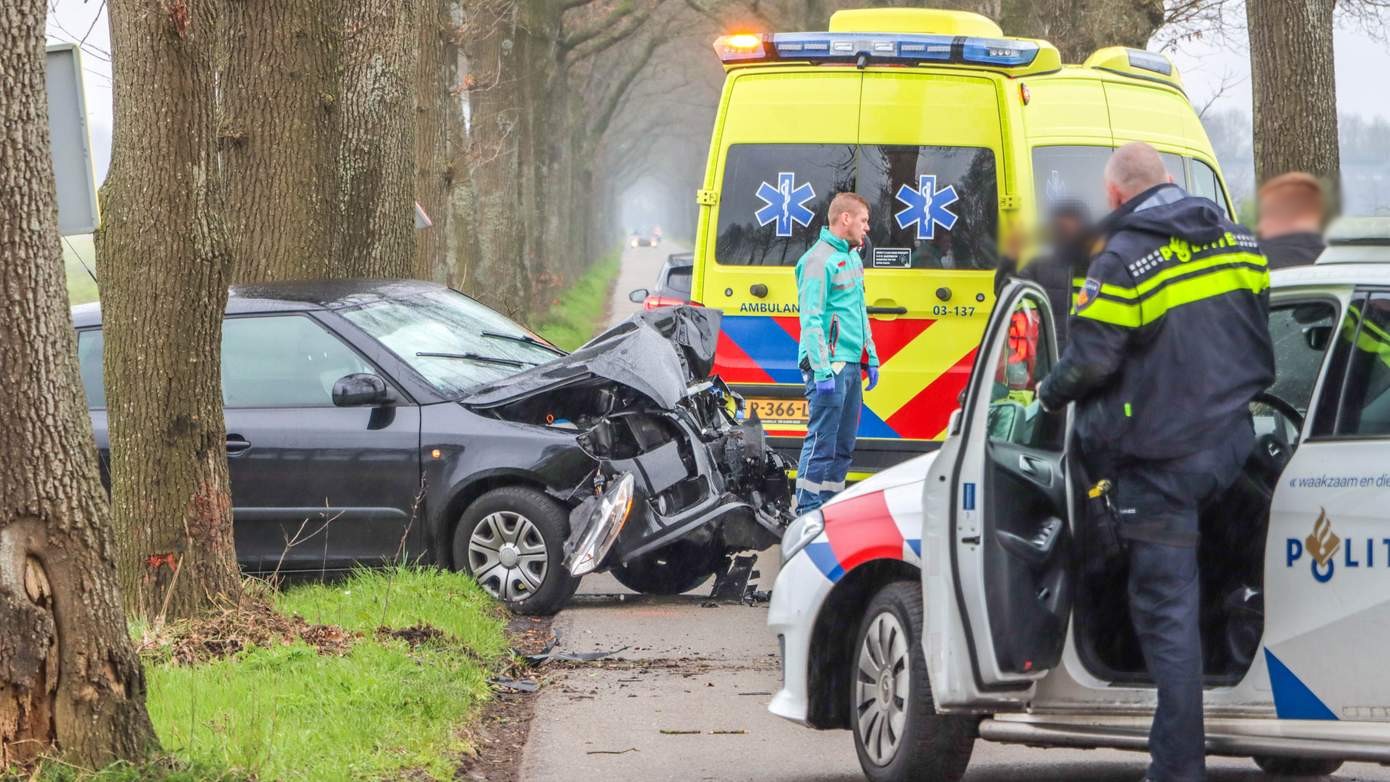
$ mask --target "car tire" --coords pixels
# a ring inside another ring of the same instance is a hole
[[[1252,759],[1260,769],[1269,775],[1284,777],[1324,777],[1333,774],[1342,766],[1344,761],[1338,759],[1256,756]]]
[[[886,585],[870,601],[859,628],[851,655],[849,720],[862,770],[871,782],[955,782],[963,777],[970,759],[977,730],[974,718],[936,713],[922,645],[923,597],[919,583],[902,581]]]
[[[688,541],[676,541],[656,551],[612,568],[612,575],[624,586],[639,593],[651,595],[678,595],[696,588],[706,581],[718,568],[722,553],[712,545],[695,543]]]
[[[539,615],[552,614],[561,609],[577,589],[579,579],[570,575],[563,565],[563,545],[569,534],[568,514],[562,506],[538,490],[522,486],[510,486],[489,491],[470,504],[463,514],[453,536],[452,551],[455,568],[473,575],[480,585],[515,613]]]

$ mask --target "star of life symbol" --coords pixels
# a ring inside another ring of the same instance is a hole
[[[934,239],[935,226],[939,225],[946,230],[951,230],[959,217],[947,207],[959,200],[953,184],[937,191],[935,175],[918,175],[918,186],[915,190],[904,183],[894,196],[907,207],[895,214],[896,225],[902,230],[916,223],[916,238],[921,241]]]
[[[804,204],[815,198],[814,188],[808,182],[797,186],[794,172],[779,172],[776,186],[766,181],[762,182],[756,194],[766,205],[754,213],[761,227],[776,222],[775,234],[779,237],[792,237],[794,223],[805,228],[814,218],[814,212]]]

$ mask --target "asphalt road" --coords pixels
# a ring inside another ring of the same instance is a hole
[[[586,578],[574,603],[557,617],[554,626],[562,649],[578,652],[627,648],[598,663],[579,663],[550,677],[542,691],[520,769],[524,782],[570,782],[593,779],[620,782],[760,780],[818,782],[862,780],[849,732],[813,732],[769,715],[765,705],[779,684],[775,644],[765,627],[766,608],[729,605],[708,608],[700,591],[671,599],[634,596],[607,575]],[[966,782],[1124,782],[1142,779],[1146,763],[1143,755],[1115,751],[1045,750],[977,742]],[[619,320],[638,306],[626,302],[627,290],[651,285],[665,255],[677,247],[628,249],[614,297],[613,317]],[[1210,758],[1209,780],[1219,782],[1266,779],[1249,760]],[[1357,763],[1344,767],[1334,780],[1390,780],[1390,769]],[[762,586],[769,588],[775,575],[777,557],[774,549],[759,559]]]

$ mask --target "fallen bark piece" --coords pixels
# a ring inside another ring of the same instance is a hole
[[[698,735],[702,732],[699,730],[687,730],[665,729],[660,729],[660,733],[664,735]]]

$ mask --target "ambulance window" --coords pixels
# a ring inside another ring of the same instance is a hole
[[[996,165],[992,150],[968,147],[866,145],[860,147],[857,191],[869,201],[871,210],[869,242],[872,249],[864,260],[867,268],[993,269],[997,263],[998,199]]]
[[[1206,198],[1216,203],[1223,211],[1227,211],[1226,205],[1217,176],[1214,170],[1203,161],[1195,159],[1190,160],[1192,176],[1189,192],[1193,195]]]
[[[1164,164],[1174,183],[1186,190],[1188,187],[1184,158],[1178,155],[1169,153],[1160,153],[1160,157]]]
[[[1045,217],[1056,203],[1079,200],[1086,205],[1094,218],[1098,219],[1109,211],[1103,183],[1104,166],[1114,150],[1101,146],[1042,146],[1034,148],[1032,156],[1036,203],[1039,207],[1039,215]]]
[[[1356,324],[1357,330],[1352,344],[1334,435],[1390,437],[1390,294],[1378,294],[1369,300],[1362,313],[1350,312],[1347,325]]]
[[[836,193],[853,190],[855,146],[844,144],[733,144],[727,152],[720,198],[715,254],[719,264],[793,266],[813,243],[825,222],[829,202]]]

